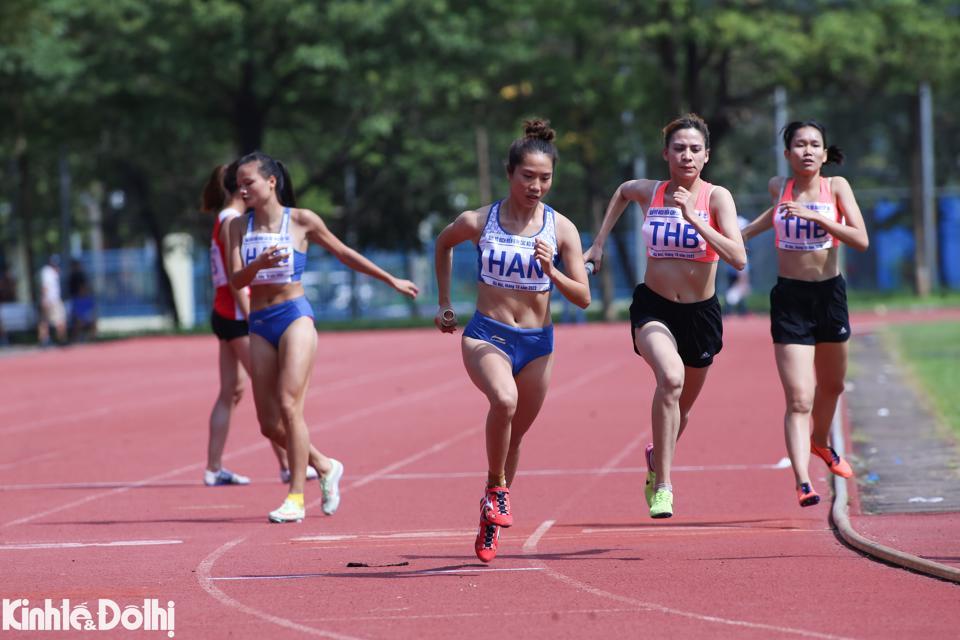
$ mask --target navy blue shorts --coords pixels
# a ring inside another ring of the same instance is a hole
[[[272,344],[275,348],[279,348],[279,344],[282,336],[291,323],[301,317],[307,316],[313,319],[314,315],[311,305],[303,295],[299,297],[259,310],[251,312],[249,316],[250,332],[262,337]]]
[[[476,311],[464,331],[463,336],[485,341],[505,353],[512,365],[512,372],[515,376],[528,364],[535,359],[552,353],[554,341],[553,326],[549,325],[541,328],[518,328],[499,322]]]

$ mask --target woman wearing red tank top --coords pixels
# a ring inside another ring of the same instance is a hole
[[[693,113],[670,122],[663,130],[663,158],[668,164],[670,179],[667,183],[646,179],[629,180],[619,187],[609,203],[599,232],[584,258],[599,272],[602,262],[604,242],[629,202],[637,202],[644,211],[644,234],[647,244],[646,280],[636,287],[630,311],[633,348],[655,373],[657,385],[653,398],[652,417],[653,443],[647,445],[646,457],[648,469],[645,494],[652,518],[667,518],[673,515],[673,492],[671,470],[677,440],[687,425],[692,406],[702,388],[714,356],[722,349],[722,323],[720,306],[714,291],[718,259],[722,259],[739,270],[744,268],[746,260],[733,198],[727,189],[704,182],[700,175],[709,158],[709,131],[705,122]]]
[[[791,123],[783,130],[784,154],[791,166],[792,178],[773,176],[768,186],[774,205],[742,230],[744,241],[773,226],[776,232],[778,280],[771,293],[771,325],[776,361],[786,400],[784,426],[787,449],[793,466],[799,504],[804,507],[815,505],[821,500],[811,484],[808,467],[811,452],[823,459],[833,473],[845,477],[853,476],[851,466],[828,445],[829,433],[839,397],[844,388],[850,330],[846,297],[846,286],[839,267],[839,241],[864,252],[870,243],[863,218],[849,183],[842,177],[821,177],[822,165],[832,162],[841,163],[844,155],[837,147],[826,147],[824,127],[813,120]]]
[[[222,467],[222,456],[229,431],[233,408],[241,401],[245,384],[244,371],[251,371],[247,317],[249,310],[249,297],[246,290],[238,290],[229,285],[223,258],[228,255],[228,223],[234,217],[241,214],[245,207],[236,184],[236,163],[215,167],[201,194],[201,212],[216,215],[212,232],[210,261],[214,293],[214,304],[211,313],[211,327],[219,342],[219,391],[209,418],[208,457],[203,484],[210,486],[248,484],[250,479]],[[285,483],[289,481],[289,471],[285,451],[274,444],[273,449],[280,467],[280,479]]]

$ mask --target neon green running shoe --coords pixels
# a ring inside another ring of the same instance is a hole
[[[649,443],[646,447],[645,452],[645,457],[648,471],[647,471],[644,491],[645,497],[648,507],[652,506],[656,483],[656,474],[654,470],[653,457],[653,444]]]
[[[659,519],[672,517],[673,513],[673,495],[672,491],[664,489],[657,489],[653,497],[649,512],[651,518]]]

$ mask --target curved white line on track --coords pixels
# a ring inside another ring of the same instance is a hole
[[[805,630],[727,618],[678,609],[621,595],[597,588],[553,569],[540,559],[529,558],[528,562],[534,567],[542,568],[547,576],[576,589],[609,600],[634,606],[642,610],[651,611],[692,619],[704,622],[775,632],[829,640],[848,640],[844,637]],[[631,453],[645,440],[646,431],[634,439],[624,448],[616,454],[601,468],[601,472],[573,494],[557,508],[557,514],[562,514],[569,505],[580,499],[581,495],[590,490],[593,484],[601,477],[611,472],[621,460]],[[538,528],[523,544],[522,551],[525,555],[537,554],[538,542],[557,519],[543,521]]]
[[[215,578],[211,578],[213,568],[219,558],[246,540],[247,535],[226,543],[202,560],[197,569],[197,579],[203,589],[220,603],[224,605],[285,627],[324,637],[347,638],[333,633],[308,627],[284,618],[277,617],[244,604],[230,597],[214,585]],[[420,459],[430,453],[435,453],[455,442],[483,429],[482,426],[466,430],[441,443],[436,444],[367,476],[342,490],[357,488],[381,478],[395,469]],[[574,381],[561,386],[552,395],[556,395],[574,390],[596,378],[618,369],[619,365],[615,363],[608,364],[581,376]],[[619,456],[615,457],[615,462],[629,454],[642,440],[638,437],[635,444],[621,452]],[[312,502],[308,507],[318,505],[323,499]]]
[[[359,640],[358,638],[304,625],[291,620],[270,614],[242,603],[232,598],[219,589],[214,583],[210,575],[213,566],[220,557],[232,548],[244,541],[247,537],[240,537],[224,544],[208,556],[197,567],[197,580],[201,587],[216,600],[226,606],[283,627],[311,635],[338,640]]]
[[[788,634],[828,640],[848,640],[843,636],[839,636],[801,629],[752,622],[698,613],[661,605],[613,593],[597,588],[547,567],[543,561],[530,559],[531,564],[536,567],[542,567],[545,574],[580,591],[583,591],[602,598],[637,607],[638,609],[672,615],[710,623],[774,632],[780,634]],[[527,553],[536,553],[535,549]]]

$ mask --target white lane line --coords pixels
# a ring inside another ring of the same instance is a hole
[[[401,574],[408,577],[473,573],[513,572],[540,571],[543,569],[537,567],[464,568],[454,569],[430,570],[412,570],[401,567],[380,567],[372,566],[365,568],[376,569],[384,569],[391,573]],[[254,575],[211,577],[209,581],[243,581],[299,579],[314,578],[323,578],[343,575],[343,572],[324,572],[318,573],[271,575]]]
[[[450,537],[470,537],[476,534],[476,530],[440,530],[436,531],[416,531],[400,532],[353,534],[336,534],[298,537],[290,539],[294,542],[304,542],[337,541],[347,539],[416,539]]]
[[[489,612],[480,612],[436,613],[416,614],[333,616],[313,619],[322,622],[350,622],[373,621],[387,621],[396,620],[403,621],[426,620],[453,620],[471,618],[489,617]],[[556,622],[558,614],[562,621],[578,614],[590,617],[591,625],[594,621],[593,616],[604,614],[631,613],[639,613],[644,610],[635,607],[629,608],[613,607],[615,608],[592,608],[564,609],[562,613],[554,609],[544,610],[498,610],[498,617],[516,617],[545,616]],[[403,611],[409,608],[402,608],[395,611]]]
[[[40,428],[52,425],[63,425],[71,423],[79,422],[103,416],[113,411],[113,407],[97,407],[99,408],[84,411],[72,412],[67,415],[60,414],[53,416],[37,419],[30,422],[23,423],[4,428],[0,428],[0,435],[8,435]]]
[[[671,526],[653,525],[649,527],[632,527],[588,528],[580,530],[583,534],[606,533],[641,533],[655,535],[679,532],[693,534],[700,532],[707,533],[721,531],[741,534],[762,532],[777,533],[797,533],[832,532],[832,529],[824,527],[820,528],[801,529],[795,528],[788,529],[763,527],[723,526]]]
[[[392,473],[379,471],[375,478],[371,475],[356,476],[354,486],[362,486],[375,480],[392,481],[474,479],[483,474],[481,470],[473,471],[452,472]],[[142,481],[103,481],[98,482],[10,484],[0,485],[0,492],[28,490],[100,488],[131,488],[144,486]],[[643,474],[647,471],[646,467],[619,467],[617,468],[569,469],[537,469],[521,470],[517,472],[517,477],[543,477],[581,475]],[[747,464],[741,465],[691,466],[674,466],[672,472],[685,473],[763,470],[778,470],[782,468],[776,465],[764,464]],[[182,482],[152,482],[149,486],[180,486]],[[275,478],[271,476],[262,478],[253,478],[256,484],[275,482]],[[395,463],[394,468],[399,468],[416,460],[408,460]],[[437,445],[431,453],[436,453],[450,444]],[[246,452],[241,449],[235,455],[242,454]],[[419,453],[418,458],[427,454]]]
[[[847,640],[842,637],[805,630],[708,615],[669,607],[609,592],[595,587],[552,569],[542,560],[532,557],[528,561],[530,565],[544,569],[544,574],[581,592],[586,592],[602,598],[634,606],[644,610],[657,612],[718,624],[776,632],[782,634],[791,634],[831,640]],[[645,432],[633,440],[621,451],[615,455],[600,469],[611,470],[644,440]],[[592,479],[557,508],[557,513],[561,514],[585,492],[589,490],[596,479]],[[538,552],[537,544],[528,539],[523,548],[524,555],[533,556]]]
[[[418,572],[417,575],[435,575],[448,574],[471,573],[513,572],[524,571],[538,571],[543,569],[536,567],[505,567],[501,568],[494,568],[458,569],[438,570]]]
[[[224,606],[230,607],[271,622],[277,625],[327,637],[338,637],[329,632],[312,628],[259,610],[244,604],[228,596],[215,585],[211,573],[218,559],[235,547],[245,541],[247,537],[241,537],[226,543],[202,560],[197,569],[197,580],[205,591]],[[575,389],[600,376],[619,369],[619,365],[612,362],[585,375],[581,375],[576,381],[567,384],[554,391],[553,396]],[[369,476],[365,484],[381,478],[400,466],[400,463],[393,463]],[[437,451],[439,445],[435,445],[405,459],[405,463],[415,461],[430,452]],[[483,429],[483,426],[464,431],[461,435],[452,437],[449,442],[465,437]]]
[[[147,406],[169,406],[173,400],[182,402],[184,398],[208,394],[207,388],[202,385],[193,384],[164,395],[154,395],[145,399],[141,398],[134,402],[118,403],[114,400],[107,405],[66,415],[62,410],[51,416],[42,417],[31,421],[0,428],[0,435],[8,435],[53,426],[58,426],[83,421],[126,410],[141,409]],[[371,374],[364,374],[323,386],[307,395],[321,394],[331,390],[350,388],[381,379],[414,371],[432,368],[445,359],[434,359],[425,362]],[[333,421],[322,427],[327,428],[339,422]]]
[[[644,601],[599,589],[549,568],[543,562],[536,560],[530,560],[536,566],[541,566],[547,575],[574,588],[578,591],[586,592],[599,597],[634,606],[640,609],[697,620],[698,621],[751,629],[830,640],[847,640],[846,637],[789,627],[752,622],[693,612],[665,606],[650,602]]]
[[[103,492],[89,495],[79,499],[42,511],[1,524],[0,529],[6,528],[22,524],[78,506],[106,497],[123,493],[131,489],[143,486],[178,475],[187,471],[198,470],[204,467],[206,463],[194,463],[127,485]]]
[[[186,465],[127,485],[117,487],[112,490],[90,495],[83,498],[1,524],[0,529],[22,524],[105,497],[115,495],[189,472],[198,472],[204,468],[205,462]],[[321,425],[320,429],[325,429],[337,424],[346,423],[379,411],[396,408],[397,406],[443,393],[449,388],[462,383],[452,383],[437,386],[424,393],[407,395],[400,398],[372,405],[360,410],[345,414],[336,420]],[[268,447],[269,443],[265,438],[224,456],[224,460],[237,458]],[[392,468],[386,468],[383,473],[390,472]],[[312,428],[311,432],[319,429]]]
[[[205,558],[198,566],[196,575],[199,584],[206,592],[221,604],[285,628],[316,636],[338,640],[358,640],[357,638],[301,624],[288,619],[273,615],[242,603],[227,595],[214,584],[214,580],[210,575],[213,566],[219,557],[245,540],[244,536],[226,543]]]
[[[98,542],[64,542],[48,543],[0,544],[0,551],[15,550],[69,549],[92,547],[133,547],[167,545],[182,544],[183,540],[120,540],[122,541]]]
[[[61,452],[49,452],[7,463],[0,463],[0,470],[8,469],[27,464],[30,464],[61,455]]]
[[[524,543],[522,547],[524,553],[530,553],[536,550],[538,544],[541,539],[551,527],[555,524],[556,520],[546,520],[540,524],[538,528],[534,532]]]
[[[320,384],[308,392],[307,397],[313,397],[334,391],[394,377],[398,375],[405,375],[410,373],[434,368],[440,365],[445,365],[450,361],[447,357],[421,361],[389,369],[377,369],[372,373],[361,374],[345,380]]]

